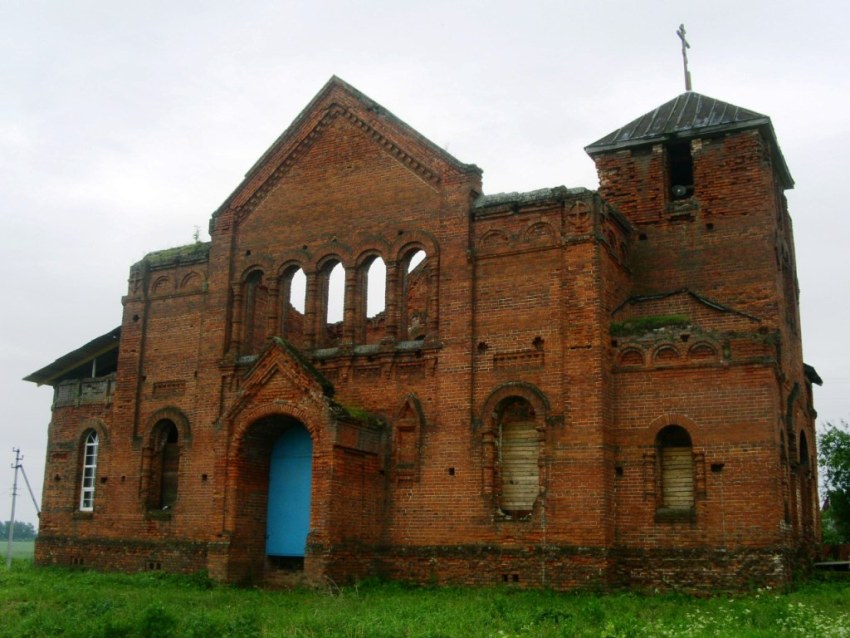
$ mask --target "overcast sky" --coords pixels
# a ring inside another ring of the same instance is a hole
[[[0,5],[0,489],[0,521],[9,518],[13,446],[23,449],[25,470],[40,495],[52,389],[23,382],[21,378],[120,324],[129,266],[150,251],[191,243],[196,226],[206,241],[208,219],[252,165],[334,73],[463,161],[483,168],[485,194],[563,185],[597,188],[595,170],[583,147],[684,91],[678,25],[684,21],[690,43],[689,59],[696,91],[770,116],[797,187],[787,193],[795,226],[805,358],[825,380],[815,395],[820,423],[850,418],[850,347],[846,338],[850,301],[847,247],[850,218],[846,196],[850,153],[849,10],[846,2],[601,0],[478,2],[432,0],[425,2],[230,1],[4,0]],[[35,523],[35,511],[23,489],[17,518]]]

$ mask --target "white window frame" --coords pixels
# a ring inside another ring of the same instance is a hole
[[[99,442],[99,438],[96,432],[90,431],[87,435],[83,444],[82,465],[79,510],[85,512],[89,512],[93,511],[95,492],[95,485]]]

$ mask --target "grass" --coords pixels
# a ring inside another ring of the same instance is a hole
[[[127,575],[33,567],[30,561],[18,560],[11,570],[0,570],[0,636],[160,637],[243,637],[265,636],[374,638],[533,637],[589,636],[610,638],[650,636],[850,636],[850,580],[809,582],[789,594],[762,590],[743,596],[700,599],[670,594],[650,596],[633,593],[592,594],[504,589],[429,588],[377,582],[348,587],[277,592],[216,586],[203,576],[176,576],[155,572]]]
[[[13,559],[32,559],[34,552],[34,541],[13,541],[12,546],[12,555]],[[0,544],[0,551],[2,554],[4,561],[6,556],[8,547],[8,543],[5,538]]]

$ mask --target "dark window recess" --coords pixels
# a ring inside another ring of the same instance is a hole
[[[170,432],[168,442],[164,445],[162,453],[162,480],[161,503],[162,509],[173,507],[177,499],[180,450],[177,442],[176,431],[175,429],[173,441]]]
[[[690,142],[679,142],[669,144],[667,148],[668,171],[671,199],[676,200],[685,199],[691,197],[694,191],[693,164]]]

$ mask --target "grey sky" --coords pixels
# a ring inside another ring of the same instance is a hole
[[[23,448],[27,473],[40,493],[51,392],[20,379],[119,324],[129,266],[149,251],[190,243],[197,225],[204,240],[209,216],[332,74],[340,76],[459,159],[483,167],[485,193],[563,185],[596,188],[595,170],[582,147],[684,91],[678,25],[683,21],[688,31],[694,90],[770,116],[797,187],[788,194],[795,229],[806,361],[816,367],[826,384],[815,392],[820,421],[850,419],[850,350],[844,337],[850,302],[847,246],[850,221],[844,205],[850,143],[850,82],[848,78],[850,10],[844,2],[662,1],[390,2],[187,1],[149,2],[5,0],[0,6],[0,246],[3,310],[0,314],[0,520],[9,517],[12,446]],[[35,513],[24,494],[18,517],[34,523]]]

